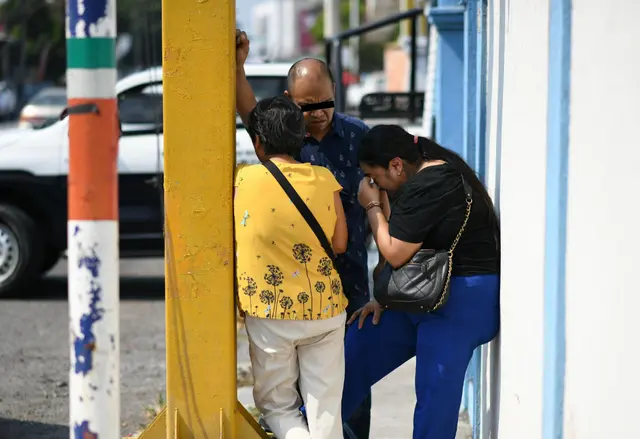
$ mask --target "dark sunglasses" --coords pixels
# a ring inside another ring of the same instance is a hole
[[[300,107],[303,113],[304,112],[310,112],[318,110],[333,108],[335,107],[335,104],[333,100],[323,102],[315,103],[301,104]]]

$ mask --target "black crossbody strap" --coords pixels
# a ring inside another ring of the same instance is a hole
[[[327,237],[322,228],[313,214],[306,204],[295,190],[291,184],[274,163],[269,160],[262,163],[273,176],[280,185],[291,201],[298,210],[316,236],[325,251],[334,264],[334,269],[336,256]]]

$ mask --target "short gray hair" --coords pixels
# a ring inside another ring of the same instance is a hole
[[[299,155],[306,133],[304,118],[301,109],[286,96],[277,96],[259,101],[256,106],[249,114],[247,130],[254,142],[259,139],[265,150],[265,155],[288,155],[294,157]]]

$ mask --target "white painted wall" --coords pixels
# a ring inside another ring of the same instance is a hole
[[[622,0],[605,8],[600,0],[573,1],[572,28],[569,147],[566,298],[566,353],[564,435],[565,439],[640,438],[635,397],[640,390],[637,374],[637,336],[640,332],[640,286],[636,273],[640,258],[639,207],[635,204],[640,163],[640,142],[636,131],[640,115],[640,59],[637,55],[640,39],[636,19],[640,14],[640,1]],[[498,431],[485,428],[483,438],[540,438],[542,422],[543,290],[548,51],[548,0],[490,0],[488,20],[488,80],[487,89],[488,183],[502,214],[502,326],[500,342],[492,344],[486,357],[493,361],[484,376],[500,397],[487,395],[489,403],[483,416],[485,427],[488,420],[497,420]]]
[[[488,154],[487,167],[488,185],[500,209],[502,233],[501,308],[501,332],[499,344],[494,343],[491,349],[499,354],[499,365],[492,363],[491,367],[499,367],[499,376],[486,369],[484,376],[493,381],[493,387],[497,393],[483,415],[483,426],[487,432],[487,419],[499,418],[498,433],[494,430],[489,437],[511,439],[539,439],[541,435],[542,413],[543,296],[544,262],[546,138],[548,54],[548,0],[490,0],[488,14],[488,81],[487,112]]]
[[[637,200],[640,159],[640,143],[638,137],[640,90],[640,60],[638,49],[640,45],[640,27],[636,24],[640,12],[640,3],[636,0],[620,0],[611,4],[593,0],[573,1],[572,59],[570,124],[566,301],[566,330],[565,439],[640,438],[640,423],[637,418],[637,397],[640,387],[638,379],[638,335],[640,331],[640,283],[638,279],[638,266],[640,262],[640,209]]]

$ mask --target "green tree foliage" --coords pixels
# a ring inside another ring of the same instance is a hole
[[[5,23],[5,32],[13,39],[10,64],[13,77],[24,81],[27,73],[42,67],[43,77],[38,79],[58,81],[64,77],[66,66],[65,11],[66,4],[65,0],[8,0],[0,6],[0,23]],[[131,54],[121,61],[125,70],[161,64],[161,0],[117,0],[117,19],[118,33],[130,33],[135,41]]]
[[[15,48],[12,52],[12,65],[17,67],[16,74],[22,78],[26,73],[24,68],[31,67],[37,67],[43,62],[45,76],[52,80],[64,72],[64,63],[55,62],[57,58],[64,58],[65,46],[65,37],[64,0],[49,1],[45,0],[7,0],[0,8],[0,21],[4,22],[6,33],[18,43],[14,43]],[[45,63],[49,59],[51,63]]]
[[[41,41],[50,37],[64,37],[64,2],[59,0],[51,2],[44,0],[8,0],[0,6],[0,16],[5,24],[7,29],[7,33],[15,38],[25,38],[29,41]]]

